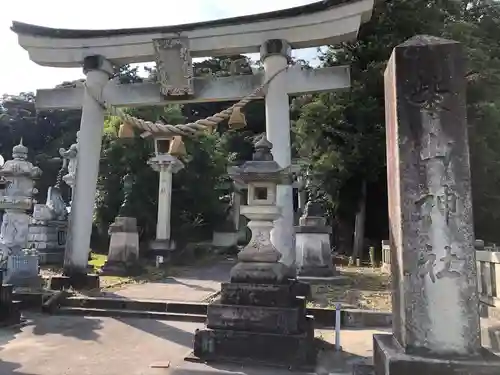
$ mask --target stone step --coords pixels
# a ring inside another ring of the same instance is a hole
[[[120,298],[90,297],[69,297],[62,302],[62,306],[98,309],[129,310],[155,312],[163,312],[185,314],[206,315],[208,303],[198,303],[167,301],[141,300],[132,300]]]
[[[179,313],[157,312],[133,310],[107,309],[92,308],[72,307],[62,307],[54,312],[55,315],[71,315],[88,316],[111,317],[145,318],[149,319],[197,322],[205,322],[207,316],[196,314],[183,314]]]
[[[193,355],[201,361],[218,361],[222,360],[263,363],[278,365],[282,365],[299,368],[314,363],[316,356],[316,349],[314,343],[314,333],[311,324],[311,329],[307,333],[295,335],[289,335],[265,333],[261,333],[246,331],[216,330],[206,329],[198,330],[195,334]]]
[[[282,334],[297,334],[303,332],[306,328],[306,318],[305,307],[272,307],[213,304],[208,306],[207,319],[207,327],[213,329],[239,330],[243,331],[262,332]]]
[[[295,306],[298,296],[306,297],[306,294],[309,294],[308,290],[296,286],[297,284],[286,284],[278,285],[238,283],[221,283],[221,303],[229,305],[242,305],[263,306],[286,307]]]

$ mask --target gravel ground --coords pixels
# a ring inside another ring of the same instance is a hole
[[[391,311],[391,296],[390,275],[382,273],[379,268],[361,267],[347,267],[337,266],[342,275],[348,277],[349,281],[343,285],[312,285],[313,299],[309,306],[326,308],[333,307],[335,302],[341,302],[350,305],[354,308],[370,310],[387,311]]]

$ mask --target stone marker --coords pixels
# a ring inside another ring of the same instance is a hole
[[[252,231],[252,237],[249,244],[238,254],[239,263],[230,271],[231,283],[223,283],[220,302],[209,305],[207,311],[207,329],[199,330],[195,333],[194,352],[196,359],[204,361],[227,360],[247,361],[294,367],[299,367],[313,363],[315,358],[313,318],[306,316],[304,285],[288,277],[290,272],[287,266],[279,261],[282,255],[271,242],[270,233],[273,227],[273,222],[280,214],[280,209],[276,204],[276,186],[287,178],[288,173],[275,162],[270,151],[272,146],[264,136],[255,146],[256,150],[252,160],[239,167],[230,168],[229,173],[232,178],[244,183],[248,183],[248,205],[242,207],[241,211],[250,221],[248,225]]]
[[[325,212],[322,204],[318,199],[318,194],[317,190],[312,184],[309,177],[306,184],[309,194],[309,196],[302,216],[299,220],[299,226],[295,226],[296,238],[297,275],[299,280],[311,283],[340,283],[348,279],[340,275],[334,266],[331,251],[330,241],[331,227],[326,226]]]
[[[139,257],[139,237],[137,227],[137,221],[132,212],[130,198],[134,184],[134,177],[129,172],[122,178],[124,199],[120,208],[119,213],[114,222],[109,228],[110,239],[108,256],[106,261],[100,271],[101,274],[112,275],[127,275],[139,272],[140,267],[138,263]]]
[[[498,358],[481,347],[475,258],[465,94],[465,66],[461,45],[454,41],[428,36],[417,36],[394,48],[385,73],[385,85],[388,187],[393,286],[393,335],[374,335],[374,366],[376,375],[393,375],[500,374],[500,362]]]

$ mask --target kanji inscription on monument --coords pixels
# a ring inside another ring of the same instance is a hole
[[[406,351],[432,351],[438,353],[470,353],[479,350],[479,324],[477,308],[476,276],[474,266],[473,229],[470,187],[469,156],[465,106],[465,90],[464,67],[458,43],[437,38],[423,36],[414,38],[395,48],[385,73],[388,183],[392,257],[394,282],[393,311],[394,336]]]

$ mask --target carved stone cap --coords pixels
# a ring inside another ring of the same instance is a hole
[[[287,41],[280,39],[271,39],[263,43],[260,49],[261,61],[264,61],[268,57],[274,55],[281,55],[290,60],[291,54],[291,48]]]
[[[288,183],[290,179],[290,175],[289,168],[282,168],[273,158],[271,151],[272,147],[272,143],[268,141],[264,135],[254,146],[255,150],[251,161],[246,162],[240,166],[232,167],[228,167],[228,173],[232,179],[238,182],[248,183],[258,181],[263,181],[281,183]]]

